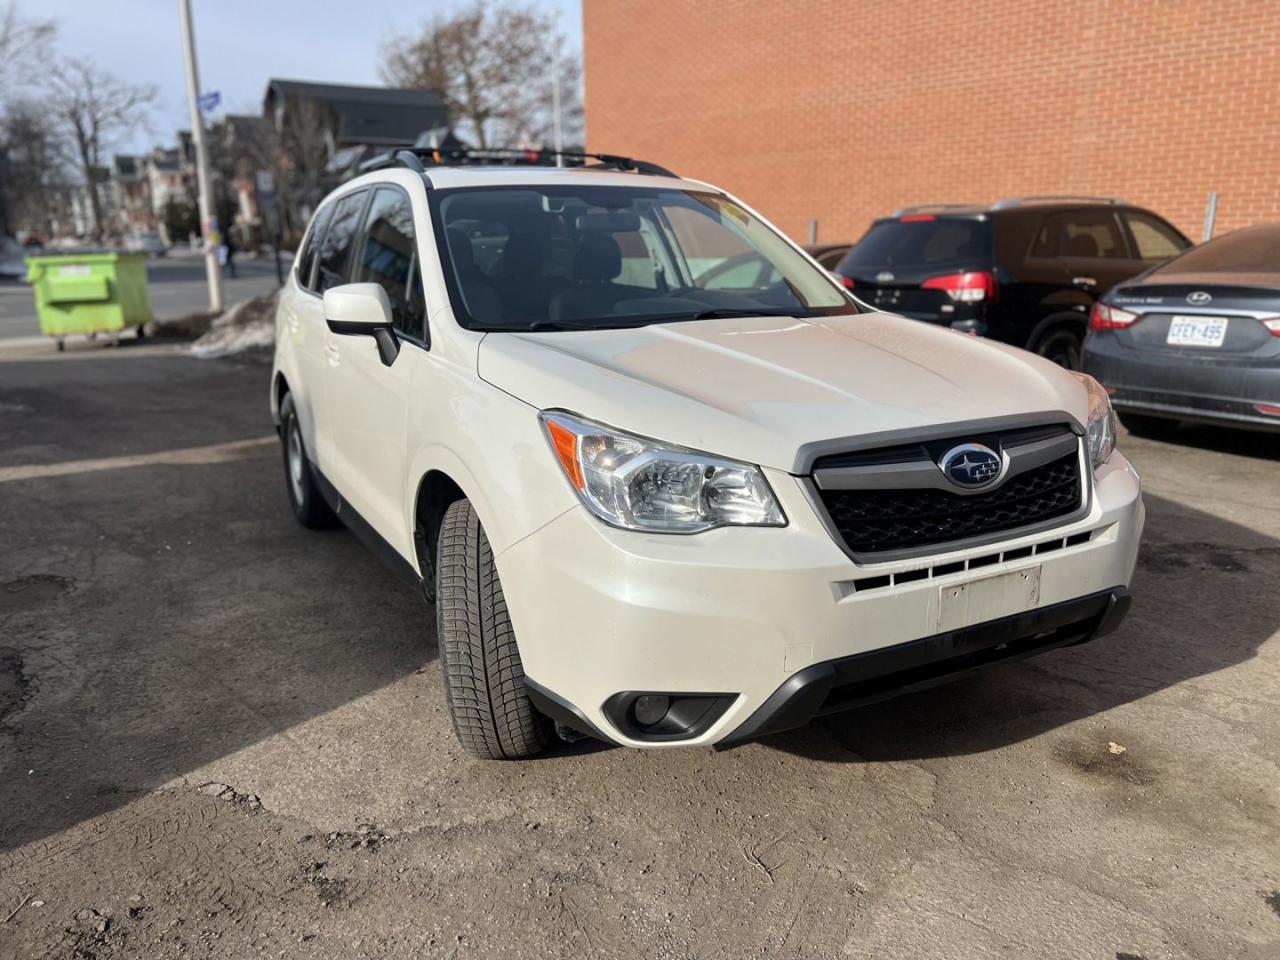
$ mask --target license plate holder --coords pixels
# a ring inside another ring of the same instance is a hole
[[[1039,602],[1042,566],[1036,565],[976,580],[939,587],[938,632],[955,630],[1033,609]]]
[[[1166,342],[1170,345],[1216,348],[1223,344],[1229,319],[1223,317],[1191,316],[1175,315],[1171,320]]]

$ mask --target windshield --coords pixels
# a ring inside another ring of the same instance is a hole
[[[939,219],[926,215],[918,218],[880,221],[874,224],[850,252],[839,268],[843,272],[871,268],[916,268],[941,269],[973,265],[991,258],[990,226],[987,222],[975,219]]]
[[[632,326],[647,323],[757,314],[797,316],[851,312],[856,308],[833,282],[771,229],[723,196],[691,190],[574,186],[461,188],[432,191],[431,199],[442,263],[458,321],[467,328],[486,330],[573,329]]]

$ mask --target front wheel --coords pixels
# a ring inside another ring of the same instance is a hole
[[[552,721],[535,711],[526,691],[522,664],[489,541],[469,500],[455,501],[446,512],[439,535],[436,568],[436,606],[438,642],[448,709],[456,735],[465,752],[482,759],[524,759],[541,753],[553,737]]]

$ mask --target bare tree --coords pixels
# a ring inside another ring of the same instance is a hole
[[[44,59],[55,32],[54,21],[29,19],[23,16],[17,3],[0,0],[0,110],[5,112],[4,131],[0,133],[0,235],[12,233],[15,223],[21,219],[16,208],[27,195],[22,179],[25,172],[13,154],[24,142],[15,135],[15,127],[9,120],[8,102],[16,89],[23,87],[24,70]]]
[[[561,79],[562,115],[567,141],[579,137],[582,114],[578,58],[565,53],[566,41],[557,29],[555,17],[532,6],[473,0],[453,15],[437,16],[425,24],[419,36],[389,41],[384,47],[382,77],[388,84],[437,91],[443,96],[452,122],[464,126],[482,148],[494,143],[513,146],[520,140],[544,140],[552,126],[552,70],[558,48]]]
[[[82,60],[68,60],[56,64],[47,70],[46,91],[48,111],[72,142],[88,194],[92,218],[92,234],[100,242],[103,232],[103,217],[100,200],[95,183],[95,171],[105,160],[104,149],[116,135],[134,128],[144,120],[144,111],[155,98],[154,88],[128,84]]]
[[[12,232],[15,226],[36,230],[46,235],[53,232],[53,218],[59,196],[64,196],[69,182],[68,172],[71,167],[66,141],[55,129],[43,107],[32,101],[11,102],[0,119],[0,233]]]
[[[56,31],[56,26],[53,21],[28,19],[21,12],[19,5],[15,2],[2,2],[0,6],[0,99],[12,92],[11,85],[16,85],[24,69],[43,60]]]

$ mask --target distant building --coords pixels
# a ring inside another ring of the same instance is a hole
[[[434,91],[331,84],[282,79],[270,79],[265,93],[263,115],[278,133],[283,132],[295,114],[303,110],[321,119],[330,157],[340,148],[359,145],[388,146],[413,144],[423,132],[448,126],[448,111],[440,95]]]
[[[156,230],[157,219],[151,204],[151,186],[145,169],[144,158],[132,155],[117,155],[113,157],[110,172],[110,186],[114,211],[111,233],[125,235]]]

